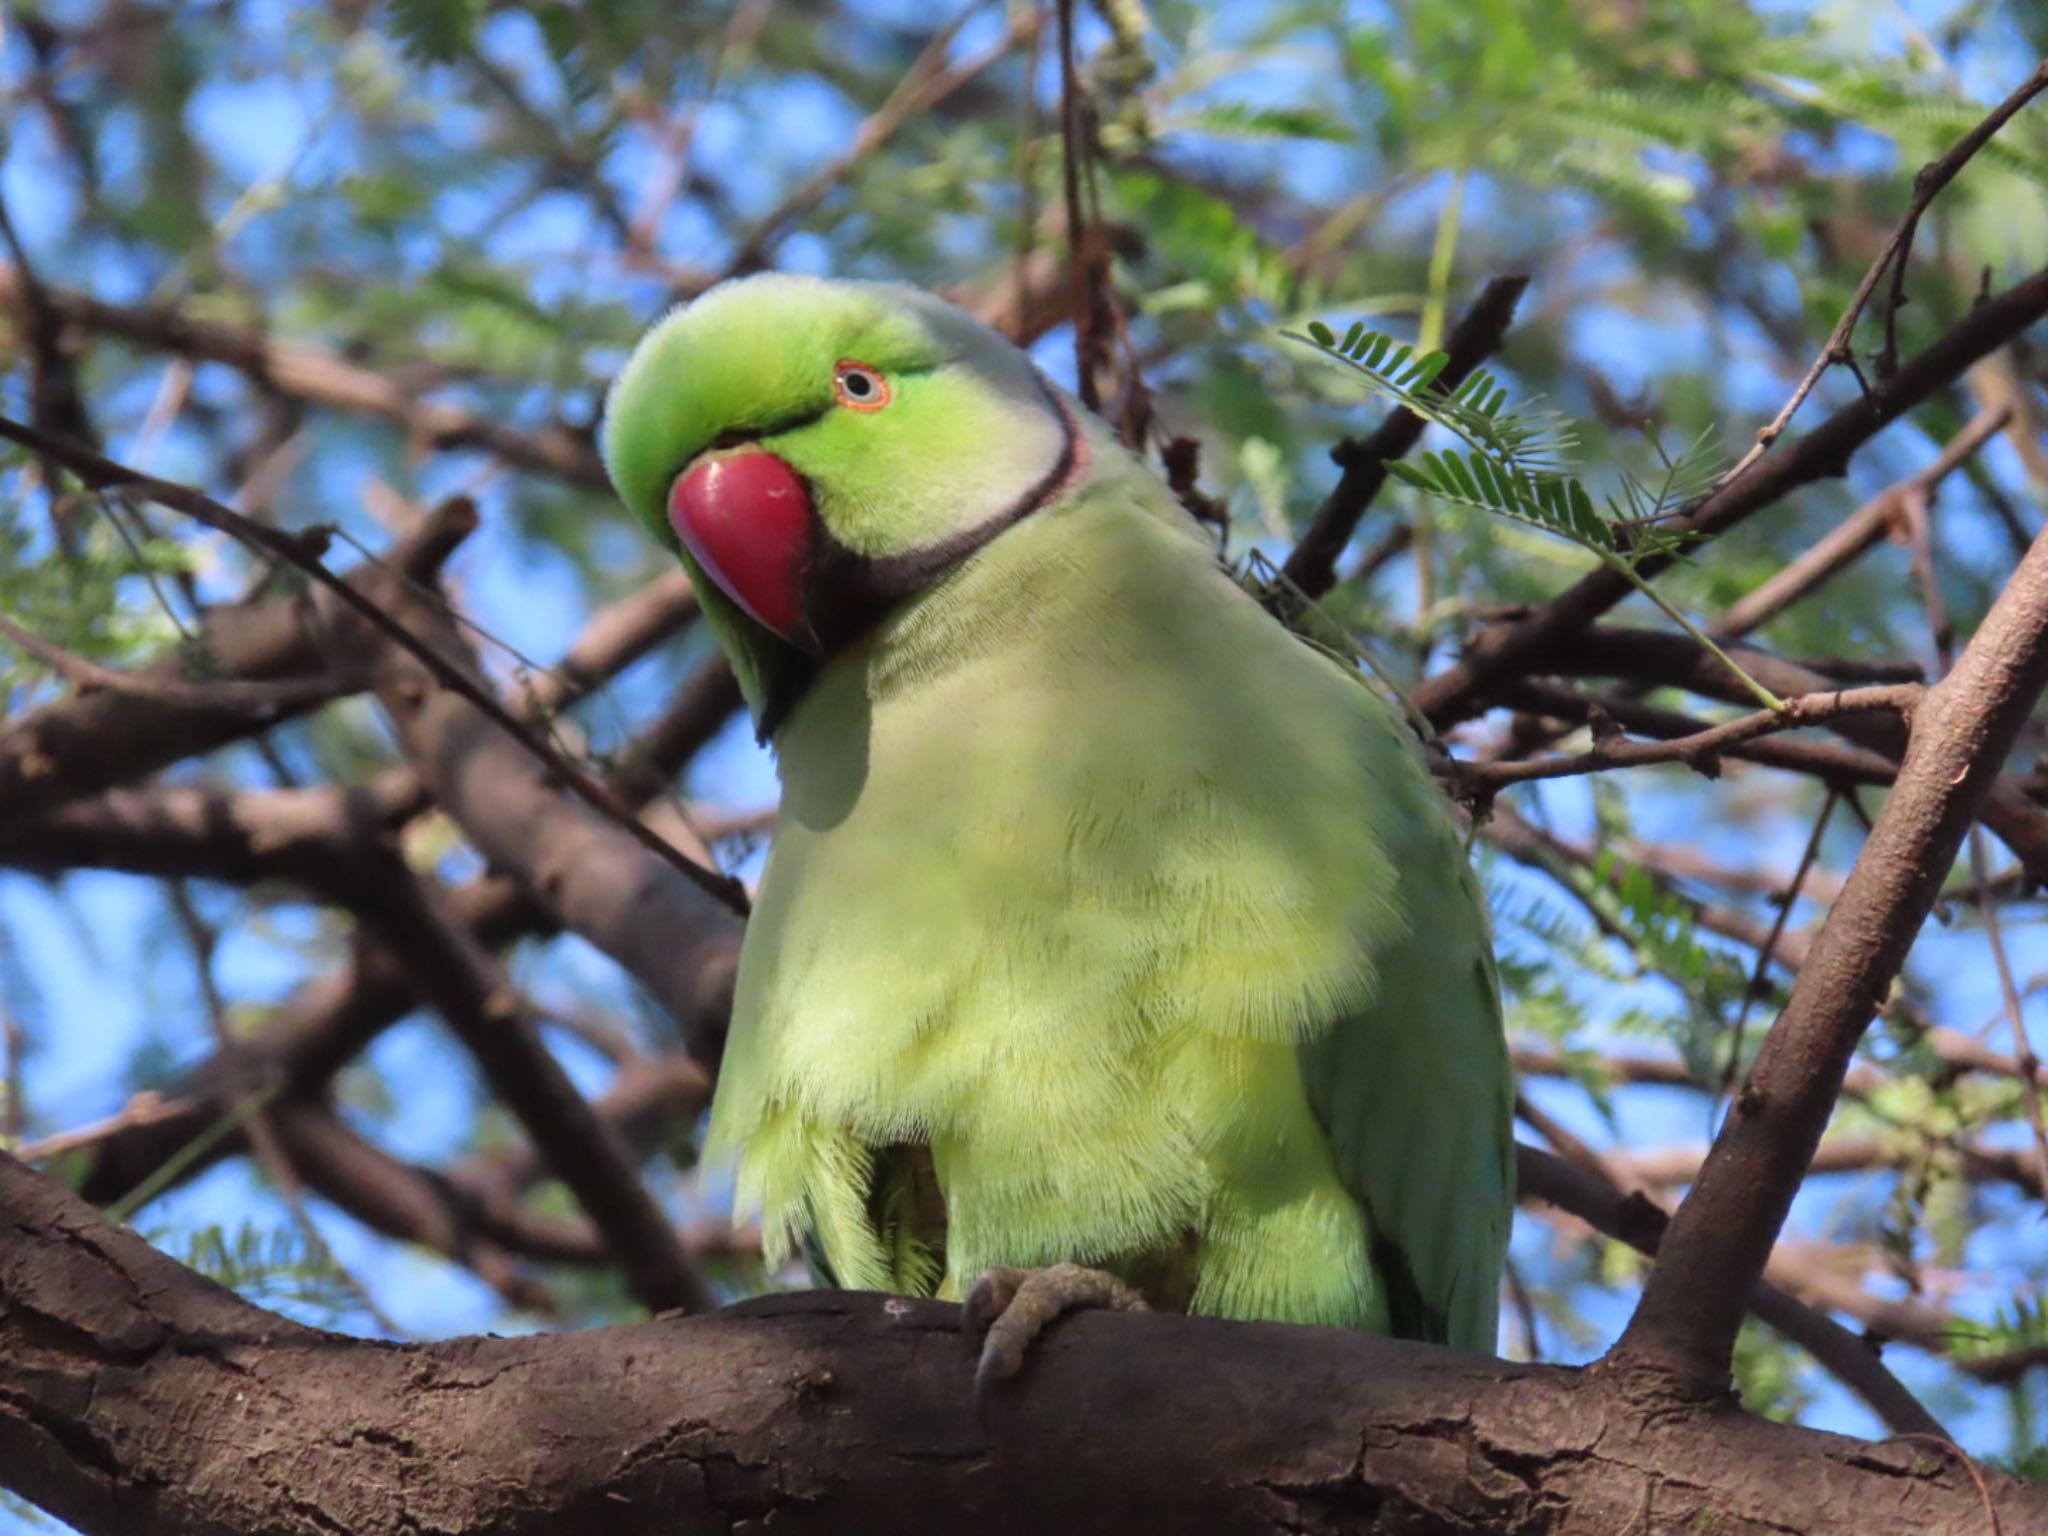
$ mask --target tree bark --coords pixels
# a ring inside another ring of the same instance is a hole
[[[923,1532],[1030,1533],[1499,1533],[1503,1536],[1637,1536],[1854,1531],[1860,1536],[1912,1536],[2048,1526],[2048,1489],[1987,1473],[1981,1490],[1957,1452],[1920,1441],[1867,1444],[1670,1396],[1642,1375],[1507,1363],[1333,1330],[1167,1316],[1082,1315],[1058,1325],[977,1426],[956,1307],[849,1293],[776,1297],[712,1315],[575,1334],[404,1346],[348,1339],[291,1324],[194,1275],[13,1160],[0,1156],[0,1481],[92,1535],[547,1533]]]

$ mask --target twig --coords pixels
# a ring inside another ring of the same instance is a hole
[[[340,1278],[361,1309],[388,1336],[402,1338],[404,1331],[385,1313],[360,1279],[336,1258],[305,1205],[300,1177],[279,1136],[268,1104],[257,1104],[242,1127],[259,1162],[269,1176],[312,1260]],[[186,941],[205,1013],[218,1051],[230,1050],[234,1041],[226,1004],[213,970],[219,937],[199,912],[183,879],[173,879],[165,885],[170,909]]]
[[[75,686],[80,693],[103,691],[124,693],[195,709],[270,709],[295,711],[332,697],[338,690],[338,681],[330,677],[320,676],[275,681],[226,679],[196,684],[169,677],[134,673],[104,666],[60,646],[0,613],[0,636]]]
[[[1896,327],[1898,312],[1907,303],[1904,286],[1918,222],[1933,199],[1975,154],[2026,104],[2048,86],[2048,58],[2038,62],[2034,73],[1942,158],[1921,168],[1915,175],[1913,199],[1893,239],[1892,280],[1885,318],[1885,342],[1876,366],[1880,377],[1887,377],[1896,370],[1898,354]]]
[[[1538,1332],[1538,1316],[1533,1297],[1517,1263],[1511,1256],[1504,1265],[1505,1288],[1523,1332],[1528,1358],[1535,1361],[1543,1360],[1545,1355]]]
[[[10,1011],[0,1002],[0,1148],[20,1154],[26,1123],[25,1082],[24,1060],[26,1048],[26,1033]]]
[[[1923,1151],[1894,1135],[1841,1134],[1824,1138],[1818,1145],[1808,1171],[1816,1176],[1882,1169],[1901,1170],[1919,1165],[1924,1159]],[[2030,1155],[1976,1141],[1940,1137],[1940,1144],[1955,1153],[1959,1175],[1972,1184],[2007,1184],[2031,1196],[2040,1196],[2039,1177]],[[1618,1181],[1647,1188],[1691,1184],[1700,1176],[1709,1147],[1676,1145],[1632,1151],[1617,1151],[1609,1157]]]
[[[65,803],[141,778],[182,758],[202,754],[268,729],[287,714],[274,706],[194,709],[142,694],[102,692],[53,703],[0,730],[0,823],[17,824]],[[333,679],[336,692],[355,691],[362,681],[338,674],[323,637],[338,607],[325,591],[296,592],[215,607],[207,611],[197,645],[174,647],[156,660],[134,670],[142,677],[182,681],[188,677],[275,680],[318,674]],[[414,577],[437,568],[476,526],[467,508],[445,507],[429,515],[390,549],[386,564]],[[391,589],[384,569],[350,570],[344,579],[381,601]]]
[[[2029,78],[1938,160],[1922,167],[1915,177],[1913,196],[1907,212],[1861,280],[1848,305],[1809,370],[1773,420],[1758,432],[1755,444],[1719,481],[1723,487],[1740,478],[1774,444],[1830,365],[1852,361],[1849,343],[1857,322],[1887,269],[1897,264],[1884,350],[1877,367],[1881,382],[1890,382],[1898,368],[1894,319],[1901,303],[1905,258],[1919,219],[1933,199],[2015,113],[2048,85],[2048,61],[2043,61]]]
[[[93,1146],[134,1127],[151,1125],[183,1117],[191,1112],[190,1100],[165,1097],[151,1090],[134,1096],[119,1113],[101,1120],[12,1148],[13,1154],[25,1162],[42,1161],[72,1151]]]
[[[63,317],[52,302],[50,291],[39,279],[13,223],[4,199],[0,199],[0,239],[9,251],[15,276],[12,295],[22,315],[22,337],[28,357],[31,414],[37,424],[56,434],[97,444],[99,440],[77,385],[76,367],[63,348]]]
[[[704,106],[715,98],[721,81],[736,62],[742,62],[759,37],[774,8],[775,0],[739,0],[729,17],[722,40],[713,54],[697,97],[682,112],[666,116],[657,139],[657,167],[644,188],[641,202],[631,218],[627,239],[627,250],[653,259],[662,224],[687,180],[698,118]]]
[[[1729,1049],[1720,1079],[1719,1092],[1725,1095],[1733,1085],[1740,1068],[1746,1038],[1747,1022],[1755,1001],[1762,994],[1767,966],[1788,924],[1791,912],[1817,859],[1824,834],[1840,795],[1837,789],[1830,785],[1801,856],[1791,884],[1777,899],[1778,908],[1767,943],[1758,953],[1757,960],[1746,985],[1731,1034]]]
[[[1598,878],[1602,875],[1600,857],[1592,850],[1574,845],[1530,824],[1505,801],[1494,804],[1482,834],[1513,857],[1549,875],[1584,908],[1604,935],[1629,944],[1631,937],[1585,889],[1562,873],[1561,865],[1575,866]],[[1770,954],[1777,963],[1793,970],[1804,960],[1804,944],[1798,935],[1781,934],[1771,945],[1767,929],[1751,915],[1737,908],[1697,901],[1676,890],[1661,874],[1652,872],[1660,892],[1684,903],[1700,928]],[[1627,877],[1627,870],[1610,865],[1604,872],[1604,884],[1618,891]]]
[[[1778,709],[1764,709],[1683,737],[1658,741],[1604,740],[1582,754],[1493,763],[1458,763],[1454,778],[1477,794],[1490,794],[1510,784],[1587,774],[1617,768],[1676,762],[1685,763],[1710,776],[1718,771],[1717,756],[1731,748],[1778,732],[1828,722],[1843,715],[1885,711],[1909,718],[1922,690],[1919,685],[1899,684],[1823,693],[1809,693],[1785,700]]]
[[[1035,7],[1019,12],[989,49],[948,69],[944,58],[956,34],[982,3],[972,1],[933,36],[880,107],[859,125],[847,150],[807,176],[741,238],[720,277],[687,286],[684,296],[692,296],[718,280],[752,271],[762,265],[786,228],[815,209],[857,166],[887,143],[911,116],[935,106],[1004,58],[1019,43],[1035,35],[1041,20]]]
[[[170,1154],[151,1173],[104,1207],[104,1213],[110,1220],[125,1221],[171,1187],[187,1171],[203,1165],[212,1151],[242,1129],[248,1120],[278,1096],[279,1085],[274,1082],[245,1093],[223,1106],[219,1113]]]
[[[749,903],[740,882],[697,864],[648,829],[614,793],[538,737],[492,694],[325,566],[304,540],[250,520],[188,486],[141,475],[99,455],[56,440],[25,425],[0,416],[0,435],[54,458],[97,490],[126,489],[188,516],[284,561],[333,593],[340,601],[420,663],[439,685],[463,698],[549,769],[568,790],[625,829],[630,836],[739,915],[746,915]]]
[[[445,402],[423,399],[416,391],[340,355],[309,343],[274,339],[259,332],[192,316],[176,305],[114,305],[86,294],[46,286],[44,291],[54,312],[73,325],[197,360],[219,360],[270,390],[326,407],[383,418],[404,429],[411,439],[437,449],[480,448],[512,468],[546,474],[605,491],[610,485],[590,435],[556,424],[525,430],[503,424],[493,416]],[[18,270],[0,265],[0,301],[14,297],[24,281]]]
[[[1082,403],[1090,412],[1101,413],[1102,400],[1098,371],[1107,362],[1108,346],[1102,332],[1107,317],[1096,264],[1100,258],[1082,195],[1083,168],[1089,148],[1082,121],[1083,101],[1075,57],[1073,0],[1058,0],[1057,15],[1061,92],[1060,115],[1062,188],[1069,255],[1068,279],[1072,291],[1070,317],[1073,326],[1077,390]]]
[[[1881,540],[1897,523],[1903,501],[1913,489],[1930,496],[1944,478],[1961,466],[2006,425],[2011,416],[2011,405],[1981,411],[1953,436],[1930,465],[1876,495],[1750,593],[1731,605],[1708,632],[1717,640],[1731,640],[1747,634],[1815,590]]]

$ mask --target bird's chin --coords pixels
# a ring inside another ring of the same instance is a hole
[[[754,650],[760,684],[755,713],[755,731],[757,742],[767,745],[810,689],[827,660],[822,654],[800,648],[791,642],[758,627]]]

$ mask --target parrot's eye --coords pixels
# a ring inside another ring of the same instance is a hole
[[[863,364],[850,360],[842,360],[835,367],[836,392],[839,403],[851,409],[862,411],[877,411],[891,402],[891,391],[888,382],[880,372]]]

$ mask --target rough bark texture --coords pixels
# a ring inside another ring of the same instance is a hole
[[[955,1307],[848,1293],[776,1298],[713,1315],[570,1335],[403,1346],[350,1340],[292,1325],[193,1275],[15,1161],[0,1156],[0,1476],[86,1533],[187,1536],[209,1533],[437,1533],[960,1532],[1432,1533],[1481,1528],[1507,1536],[1854,1531],[1863,1536],[1992,1531],[2048,1527],[2048,1490],[1988,1475],[1982,1493],[1956,1454],[1918,1441],[1872,1445],[1752,1418],[1728,1403],[1688,1403],[1616,1371],[1515,1365],[1329,1330],[1160,1316],[1081,1316],[1060,1325],[977,1427]]]

